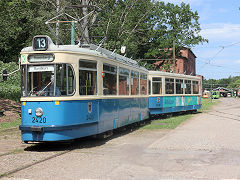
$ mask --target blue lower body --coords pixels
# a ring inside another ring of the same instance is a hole
[[[38,142],[51,141],[61,141],[74,139],[98,134],[144,120],[149,118],[149,115],[169,113],[182,111],[195,110],[201,108],[201,98],[196,96],[173,96],[167,97],[136,98],[109,99],[87,100],[65,101],[56,102],[54,101],[30,102],[22,103],[22,123],[20,127],[22,134],[22,141],[34,141]],[[35,116],[35,110],[40,107],[43,111],[43,115],[40,117]]]
[[[201,97],[199,96],[164,96],[160,97],[150,97],[149,100],[149,107],[150,115],[159,114],[171,113],[176,112],[187,111],[192,110],[196,110],[201,108]]]
[[[29,141],[41,142],[48,141],[60,141],[69,140],[102,133],[111,130],[136,122],[149,118],[148,102],[148,98],[127,98],[125,99],[108,99],[90,100],[68,101],[61,101],[57,103],[53,101],[37,102],[28,102],[22,103],[22,123],[20,127],[22,134],[22,141]],[[43,115],[40,117],[35,116],[35,110],[40,107],[43,111]]]
[[[151,115],[158,114],[163,114],[167,113],[180,112],[185,111],[196,110],[201,108],[201,105],[190,105],[188,106],[184,106],[174,107],[160,108],[150,109],[150,113]]]

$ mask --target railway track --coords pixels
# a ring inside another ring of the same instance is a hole
[[[18,172],[22,170],[26,169],[30,167],[38,164],[49,160],[57,157],[67,153],[71,151],[63,151],[65,152],[58,153],[54,155],[50,156],[47,157],[43,159],[36,162],[31,163],[15,169],[8,171],[2,174],[0,174],[0,179],[4,177],[6,177]]]
[[[34,157],[35,157],[35,153],[38,153],[36,158],[31,160],[31,162],[25,162],[29,160],[30,159],[25,159],[24,162],[20,162],[22,163],[17,166],[18,167],[10,168],[6,171],[2,172],[0,170],[0,179],[5,178],[3,177],[8,177],[20,171],[24,170],[28,168],[36,165],[64,155],[78,149],[89,148],[97,146],[104,144],[106,140],[91,138],[87,137],[89,138],[83,138],[72,142],[58,143],[44,143],[34,144],[24,149],[23,149],[19,152],[13,151],[5,153],[0,155],[0,160],[5,158],[9,161],[12,159],[18,159],[19,156],[31,156],[28,154],[34,153]],[[44,155],[45,156],[39,159],[40,160],[34,160],[37,158]],[[0,161],[0,167],[4,166]],[[46,152],[44,153],[41,152]]]
[[[238,109],[240,108],[239,104],[235,104],[231,105],[227,105],[226,108],[225,106],[223,110],[225,111],[223,113],[220,109],[218,110],[211,110],[205,113],[207,113],[211,115],[223,118],[225,118],[236,121],[240,121],[240,115],[235,113],[226,112],[226,110],[232,111],[230,110],[234,109]]]
[[[236,121],[240,121],[240,116],[238,115],[233,114],[229,113],[225,113],[224,111],[224,113],[220,111],[216,111],[212,112],[208,112],[208,114],[219,117],[224,118],[225,118]],[[229,115],[234,117],[225,116],[223,115]],[[213,113],[216,112],[217,112],[217,114]]]

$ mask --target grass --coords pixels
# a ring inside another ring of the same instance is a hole
[[[0,131],[7,129],[8,129],[12,128],[17,127],[21,124],[21,120],[19,119],[11,122],[4,122],[0,123]]]
[[[194,116],[193,114],[186,114],[182,115],[174,116],[168,118],[155,120],[151,122],[152,123],[142,127],[142,129],[147,129],[151,130],[156,129],[174,129],[183,122],[187,120]],[[215,105],[220,102],[219,100],[203,99],[202,100],[202,108],[197,111],[202,113],[205,112],[210,109],[213,105]],[[19,118],[18,120],[10,122],[4,122],[0,123],[0,131],[11,128],[17,127],[21,124],[21,120]]]
[[[185,114],[187,115],[183,115],[175,116],[164,119],[152,120],[154,121],[150,122],[152,123],[145,126],[141,128],[143,129],[153,130],[156,129],[174,129],[183,122],[192,117],[194,116],[191,114]]]
[[[199,110],[197,111],[201,112],[205,112],[210,109],[211,109],[212,106],[216,105],[220,102],[219,99],[212,99],[211,101],[211,98],[205,98],[207,99],[202,99],[202,108]]]
[[[193,114],[191,114],[187,113],[189,114],[184,114],[176,116],[169,117],[169,118],[153,120],[150,124],[147,125],[142,127],[141,129],[153,130],[156,129],[174,129],[178,126],[183,122],[189,119],[195,115]],[[199,113],[203,113],[210,109],[213,106],[220,102],[219,100],[203,99],[202,100],[202,108],[199,110],[198,111]]]

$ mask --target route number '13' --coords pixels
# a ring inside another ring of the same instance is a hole
[[[41,48],[45,48],[46,46],[46,39],[44,38],[39,38],[37,39],[38,47]]]
[[[33,44],[34,51],[35,50],[39,51],[38,50],[40,51],[49,49],[48,48],[48,42],[47,37],[39,36],[41,37],[34,37]]]

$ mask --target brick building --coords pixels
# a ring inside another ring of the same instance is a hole
[[[196,57],[194,53],[188,48],[183,47],[182,50],[180,50],[182,57],[180,58],[177,57],[176,60],[175,70],[174,72],[177,73],[181,74],[197,76],[201,78],[200,84],[200,88],[201,88],[200,92],[203,92],[204,88],[204,83],[203,85],[204,79],[204,77],[200,75],[196,75]],[[161,66],[159,70],[164,72],[167,70],[164,70]],[[162,63],[164,61],[158,61],[160,62],[156,62],[156,64]],[[173,67],[170,67],[170,68],[172,71],[173,72]]]
[[[176,60],[175,71],[173,72],[177,73],[182,74],[191,75],[195,76],[196,74],[196,63],[195,65],[196,58],[195,54],[188,48],[183,47],[183,48],[184,49],[180,50],[182,57],[183,58],[178,58],[177,56]],[[162,71],[166,71],[165,70],[160,67],[161,72]],[[173,71],[173,67],[171,67],[172,71]],[[158,62],[155,63],[158,64]]]
[[[195,77],[196,73],[196,63],[195,65],[196,57],[195,55],[190,49],[186,48],[182,48],[184,49],[180,50],[181,53],[183,58],[176,58],[175,74],[176,73],[177,73],[189,75],[194,75]]]

